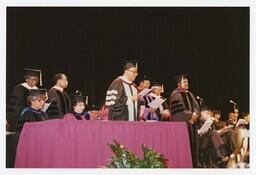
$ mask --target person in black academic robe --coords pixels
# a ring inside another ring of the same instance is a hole
[[[203,106],[202,105],[200,114],[200,118],[197,122],[196,120],[196,125],[198,125],[199,131],[198,129],[199,139],[199,156],[201,167],[218,167],[229,159],[226,157],[228,153],[226,149],[226,144],[222,138],[220,133],[216,130],[216,128],[209,111],[207,106]],[[212,123],[208,130],[204,132],[200,131],[200,129],[204,124],[206,120],[212,120]]]
[[[41,70],[34,69],[30,69],[26,68],[25,70],[24,68],[25,73],[24,80],[25,78],[25,82],[15,86],[13,90],[10,98],[8,103],[7,104],[6,114],[7,126],[7,131],[11,131],[13,132],[16,130],[18,117],[21,113],[24,108],[28,106],[27,103],[27,99],[28,93],[30,89],[36,89],[38,88],[37,85],[39,81],[39,77],[41,77]],[[41,80],[40,83],[41,85]]]
[[[13,168],[14,166],[15,159],[16,155],[16,150],[19,138],[19,136],[22,130],[23,126],[26,122],[33,122],[47,120],[48,117],[47,117],[46,113],[42,111],[46,98],[46,90],[44,89],[30,89],[28,93],[27,99],[28,103],[28,107],[25,107],[17,119],[17,127],[15,127],[15,132],[7,132],[6,135],[6,167],[9,168]]]
[[[61,73],[59,73],[54,76],[54,80],[55,86],[52,87],[48,92],[48,103],[51,103],[49,107],[46,112],[49,118],[50,119],[63,118],[65,114],[71,110],[71,103],[70,98],[68,94],[64,89],[67,88],[68,84],[67,78],[65,74]]]
[[[33,90],[30,90],[27,98],[29,105],[28,107],[24,108],[20,116],[19,116],[17,128],[17,132],[20,133],[23,127],[26,122],[34,122],[47,120],[48,118],[47,114],[43,111],[42,110],[44,107],[45,102],[46,98],[46,90],[44,89],[37,89]]]
[[[187,123],[188,131],[190,142],[191,151],[192,155],[193,167],[197,167],[199,162],[198,155],[198,142],[197,125],[194,123],[196,122],[199,115],[200,109],[199,105],[194,96],[188,89],[189,88],[188,79],[187,75],[181,75],[176,77],[178,87],[171,93],[170,98],[171,120],[174,121],[183,121]]]
[[[134,121],[138,119],[138,106],[137,99],[138,101],[137,90],[133,82],[135,79],[138,73],[137,72],[137,67],[135,63],[131,62],[126,62],[124,66],[124,72],[123,76],[120,76],[113,81],[109,87],[106,94],[106,99],[105,103],[106,105],[109,109],[108,119],[111,120],[121,120]]]
[[[159,108],[155,109],[150,108],[149,103],[150,103],[156,99],[156,98],[160,98],[165,99],[161,96],[162,90],[162,83],[158,82],[152,82],[152,88],[151,86],[152,92],[145,96],[144,95],[145,103],[145,107],[143,116],[144,120],[152,120],[165,121],[169,121],[170,119],[170,114],[169,107],[167,103],[167,101],[164,101],[162,105]]]

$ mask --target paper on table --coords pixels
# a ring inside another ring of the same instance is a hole
[[[46,112],[49,107],[51,104],[52,103],[45,103],[44,108],[43,107],[42,111]]]
[[[208,131],[210,127],[213,122],[213,121],[210,116],[204,123],[203,125],[198,131],[199,134],[203,134],[207,132]]]
[[[155,109],[159,108],[166,99],[162,99],[161,97],[156,97],[158,98],[154,98],[156,99],[154,100],[148,104],[148,106],[154,109]]]
[[[138,94],[138,96],[142,97],[146,95],[153,90],[151,89],[145,88]]]

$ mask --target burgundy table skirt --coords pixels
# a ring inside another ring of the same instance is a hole
[[[42,122],[28,123],[25,124],[20,137],[17,149],[15,165],[16,168],[99,168],[107,165],[112,154],[112,152],[106,143],[112,143],[112,140],[115,139],[133,152],[141,157],[142,155],[141,145],[144,144],[156,150],[165,156],[168,160],[168,167],[173,168],[192,168],[192,162],[188,135],[186,125],[184,122],[137,122],[115,121],[69,121],[57,119]]]

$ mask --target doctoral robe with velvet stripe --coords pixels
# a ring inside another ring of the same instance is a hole
[[[113,81],[109,87],[107,91],[105,105],[109,108],[108,119],[111,120],[127,120],[132,121],[137,120],[138,114],[138,103],[133,101],[127,98],[133,95],[137,95],[137,89],[136,89],[134,84],[126,81],[121,77],[119,77]]]
[[[199,115],[200,108],[193,94],[189,91],[184,89],[178,88],[171,93],[170,100],[170,105],[172,120],[175,121],[189,121],[191,118],[194,111],[199,117]]]
[[[188,122],[192,117],[193,112],[195,112],[199,117],[200,110],[199,105],[196,100],[193,94],[189,91],[181,88],[177,88],[171,93],[170,98],[171,119],[173,121],[183,121],[187,122],[189,138],[190,140],[191,153],[192,155],[193,167],[198,167],[199,161],[198,151],[199,149],[199,136],[197,132],[198,128],[196,124],[191,124]]]

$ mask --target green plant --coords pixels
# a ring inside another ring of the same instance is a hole
[[[146,145],[142,144],[143,158],[142,160],[132,152],[127,149],[123,145],[119,143],[115,140],[113,140],[114,143],[108,145],[113,152],[115,154],[113,154],[110,159],[110,163],[106,166],[109,168],[167,168],[167,159],[164,158],[162,154],[160,154],[154,150],[145,146]]]

